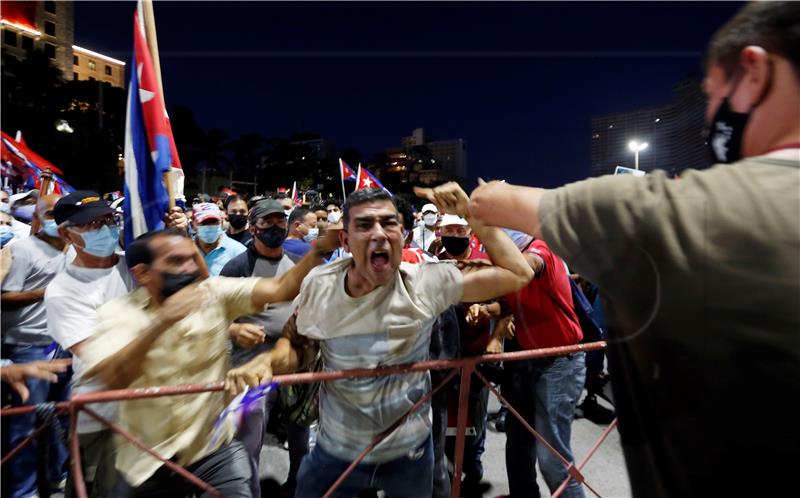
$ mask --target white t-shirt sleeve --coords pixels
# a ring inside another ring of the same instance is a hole
[[[418,271],[415,286],[415,292],[417,296],[428,308],[435,317],[441,314],[450,306],[460,302],[463,294],[463,277],[461,272],[453,262],[428,262],[417,265]]]
[[[86,299],[58,294],[54,295],[47,290],[44,300],[48,318],[47,322],[48,334],[66,350],[91,336],[97,324],[97,310]]]
[[[23,290],[25,281],[27,276],[30,264],[28,254],[28,250],[18,245],[10,248],[12,260],[8,273],[2,283],[2,292],[19,292]]]

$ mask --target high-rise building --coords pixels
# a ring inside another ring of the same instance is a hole
[[[107,82],[114,86],[123,88],[125,79],[125,63],[99,53],[74,45],[74,3],[70,1],[18,1],[2,0],[0,4],[0,26],[2,45],[2,57],[4,66],[13,59],[24,60],[29,52],[35,50],[42,50],[67,80],[94,80]]]
[[[616,166],[634,167],[634,153],[627,147],[630,141],[646,142],[649,146],[639,153],[639,168],[646,171],[662,169],[673,175],[687,168],[702,169],[711,164],[704,136],[705,98],[701,91],[699,82],[692,80],[684,80],[673,87],[674,96],[672,102],[663,106],[592,118],[591,174],[597,176],[613,173]]]
[[[468,171],[467,160],[467,144],[465,140],[460,138],[454,139],[429,141],[424,128],[415,128],[410,135],[402,138],[400,147],[387,148],[385,152],[387,164],[378,166],[379,174],[393,175],[400,183],[429,184],[435,184],[450,180],[466,179]]]

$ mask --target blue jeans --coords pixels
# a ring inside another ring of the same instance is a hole
[[[3,467],[3,496],[14,498],[26,498],[38,493],[38,459],[39,449],[37,441],[33,441]],[[71,375],[71,369],[59,376],[59,381],[53,384],[41,379],[30,379],[25,382],[31,394],[25,405],[34,405],[51,401],[65,401],[71,396],[69,382]],[[52,430],[46,430],[48,451],[46,456],[45,475],[46,480],[55,484],[66,478],[66,466],[69,456],[67,448],[55,435]],[[37,419],[34,413],[5,418],[3,426],[3,453],[8,452],[33,433],[37,426]],[[2,358],[11,360],[15,363],[25,363],[46,360],[48,346],[25,346],[5,344],[2,347]],[[11,406],[23,406],[20,397],[13,392]],[[69,429],[66,420],[62,419],[61,422],[65,432]]]
[[[502,388],[504,396],[526,421],[530,424],[568,461],[574,461],[570,445],[571,429],[576,404],[584,385],[586,370],[584,352],[567,356],[506,363],[508,378]],[[506,464],[511,498],[538,497],[539,491],[536,481],[535,464],[537,460],[542,474],[552,494],[568,476],[567,467],[541,444],[536,444],[536,440],[510,412],[506,420]],[[572,479],[562,495],[571,498],[581,498],[585,495],[580,484]]]
[[[432,437],[429,435],[425,442],[407,455],[388,462],[377,464],[359,464],[335,491],[332,496],[336,498],[354,498],[362,491],[373,488],[384,490],[389,498],[420,498],[432,496],[433,470],[434,463]],[[331,455],[317,445],[302,461],[298,475],[295,498],[321,498],[352,462],[339,459]]]

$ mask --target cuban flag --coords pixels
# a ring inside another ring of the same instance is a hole
[[[357,181],[357,175],[347,163],[340,158],[339,160],[340,168],[340,174],[343,181]]]
[[[294,206],[301,206],[302,204],[299,197],[299,193],[296,186],[296,182],[297,181],[293,182],[291,198]]]
[[[127,244],[143,233],[164,227],[163,219],[169,207],[169,195],[164,182],[164,174],[173,174],[176,197],[182,197],[183,175],[162,96],[159,87],[159,77],[154,64],[154,55],[149,49],[145,21],[152,22],[151,17],[144,12],[141,0],[134,15],[134,49],[128,94],[125,141],[125,199],[123,205],[125,221],[125,239]]]
[[[52,174],[52,181],[48,193],[65,194],[75,190],[59,176],[63,174],[59,168],[40,156],[27,146],[22,137],[21,132],[18,131],[15,139],[3,132],[0,144],[0,154],[2,158],[2,176],[8,179],[19,188],[26,190],[40,189],[44,171],[49,169]]]
[[[394,195],[389,190],[385,188],[375,176],[365,168],[359,165],[356,182],[356,190],[376,188],[386,191],[390,195]]]

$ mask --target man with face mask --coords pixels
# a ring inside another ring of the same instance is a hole
[[[38,190],[31,190],[26,192],[12,195],[8,198],[9,205],[13,219],[11,227],[15,236],[10,243],[13,244],[29,236],[30,234],[30,224],[32,220],[38,196]]]
[[[419,247],[427,252],[431,244],[436,238],[436,232],[439,215],[438,210],[434,204],[428,203],[423,206],[422,211],[422,222],[413,230],[413,242]]]
[[[87,370],[85,378],[97,378],[111,389],[210,382],[220,379],[229,367],[229,326],[235,318],[262,312],[267,304],[289,301],[296,296],[303,278],[312,268],[322,262],[321,254],[338,245],[338,232],[318,239],[317,247],[282,275],[274,278],[243,278],[209,277],[204,262],[195,244],[181,231],[166,230],[145,234],[129,245],[126,257],[139,288],[126,296],[108,303],[98,310],[95,331],[82,348]],[[171,459],[213,486],[224,496],[235,498],[252,496],[250,463],[242,443],[233,439],[234,428],[230,420],[224,422],[213,439],[214,423],[224,407],[224,395],[218,392],[206,392],[197,395],[146,399],[125,402],[119,406],[119,422],[135,436],[164,457]],[[109,496],[184,496],[193,492],[192,485],[132,445],[122,444],[117,449],[116,468],[123,475]]]
[[[299,258],[284,251],[283,245],[287,234],[287,220],[282,206],[273,199],[265,199],[254,205],[250,214],[250,229],[254,237],[253,242],[246,251],[228,262],[219,275],[224,277],[279,277],[293,267]],[[232,366],[238,367],[259,354],[271,350],[281,335],[282,330],[292,311],[290,302],[270,303],[269,307],[256,314],[239,318],[229,328],[232,344]],[[239,438],[247,450],[253,474],[251,484],[254,496],[261,496],[258,469],[269,413],[275,401],[275,395],[264,399],[247,415],[239,432]],[[294,483],[300,460],[308,451],[308,429],[288,423],[289,436],[290,468],[286,486],[294,490]]]
[[[319,230],[316,226],[316,215],[308,209],[303,207],[297,207],[291,213],[288,218],[288,234],[285,242],[284,249],[290,254],[301,257],[311,249],[311,242],[318,236]]]
[[[247,202],[241,197],[237,195],[231,195],[226,200],[226,210],[228,218],[229,226],[226,232],[227,236],[245,246],[249,245],[253,238],[250,230],[248,230],[248,209]]]
[[[361,189],[350,195],[344,210],[344,230],[340,235],[343,245],[353,254],[316,270],[305,281],[298,300],[295,333],[279,340],[275,348],[227,374],[225,387],[232,395],[247,386],[268,382],[274,373],[290,373],[315,355],[305,356],[320,347],[325,370],[340,370],[404,364],[428,358],[432,327],[437,317],[450,306],[462,300],[480,301],[504,294],[504,289],[520,289],[533,275],[512,242],[498,228],[479,226],[479,235],[496,265],[462,273],[455,264],[444,262],[415,264],[402,263],[403,234],[396,206],[385,190]],[[322,383],[320,390],[320,428],[316,446],[302,462],[297,481],[296,498],[320,497],[374,438],[385,431],[431,389],[429,372],[406,374]],[[433,464],[430,403],[403,420],[399,428],[375,447],[345,480],[333,496],[352,497],[365,489],[377,486],[391,496],[432,496]],[[468,198],[457,184],[451,183],[417,192],[452,213],[465,214]]]
[[[225,265],[233,258],[245,252],[245,246],[227,236],[222,228],[222,214],[215,203],[201,203],[194,206],[192,215],[195,234],[195,240],[204,257],[210,276],[217,276]]]
[[[120,233],[115,222],[115,210],[94,192],[80,191],[65,196],[56,203],[53,213],[60,237],[75,248],[76,257],[47,287],[44,299],[48,317],[48,332],[59,345],[73,354],[73,369],[76,377],[72,386],[72,394],[104,390],[105,386],[96,380],[88,381],[80,377],[85,371],[82,348],[85,342],[93,333],[97,320],[97,310],[105,303],[125,295],[133,288],[133,283],[117,242]],[[77,428],[84,476],[90,498],[108,496],[117,478],[113,463],[113,449],[112,432],[86,414],[79,414]],[[97,413],[111,420],[116,420],[117,402],[91,405]],[[72,487],[68,484],[67,495],[71,495]]]
[[[798,259],[800,198],[800,2],[751,2],[714,35],[709,46],[704,87],[708,97],[706,116],[710,131],[709,140],[718,164],[704,171],[685,171],[678,180],[670,180],[660,171],[640,177],[622,175],[592,179],[549,190],[491,182],[472,193],[470,212],[486,223],[498,223],[540,237],[577,272],[598,286],[603,296],[609,340],[608,357],[624,452],[635,497],[754,495],[777,496],[786,493],[786,480],[769,476],[793,476],[800,457],[800,433],[791,394],[800,384],[800,263]],[[747,398],[730,410],[731,402],[744,394]]]
[[[42,229],[39,233],[23,239],[10,247],[11,255],[11,266],[2,286],[0,301],[2,305],[2,358],[9,359],[16,363],[26,363],[48,359],[53,339],[48,333],[47,324],[48,318],[43,300],[46,288],[54,278],[66,266],[65,244],[60,238],[53,217],[53,209],[59,197],[53,194],[40,198],[30,219],[39,219]],[[26,446],[19,455],[9,462],[3,481],[4,496],[19,497],[29,497],[37,492],[37,444]],[[61,401],[69,397],[68,378],[63,376],[62,381],[54,385],[44,380],[31,379],[28,383],[30,396],[26,404],[33,405],[50,401]],[[9,418],[7,429],[2,432],[4,449],[11,449],[33,433],[35,426],[35,413]],[[52,437],[53,451],[46,465],[46,479],[53,489],[63,488],[66,475],[64,466],[68,455],[63,443]],[[17,406],[22,405],[21,400],[16,396],[11,404]]]

